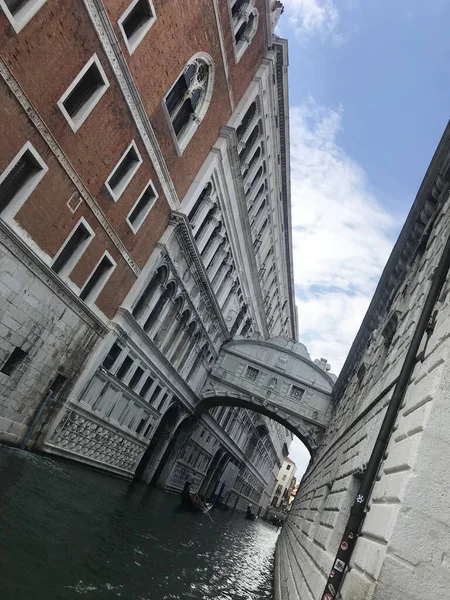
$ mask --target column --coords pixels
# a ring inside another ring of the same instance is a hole
[[[218,271],[223,263],[228,254],[226,248],[227,244],[224,238],[221,243],[216,250],[215,254],[213,255],[209,264],[207,267],[207,274],[211,282]]]
[[[219,293],[217,298],[220,308],[221,306],[222,313],[224,313],[232,293],[235,284],[237,290],[237,282],[235,282],[233,277],[230,273],[225,279],[224,285],[222,289]]]
[[[153,322],[148,325],[147,322],[144,325],[144,329],[149,337],[152,339],[162,324],[168,313],[172,308],[172,304],[169,296],[165,302],[163,306],[160,307],[160,311],[156,318]],[[155,310],[158,308],[155,304]],[[151,316],[151,312],[149,316]]]
[[[162,344],[161,345],[162,353],[165,354],[169,351],[173,344],[173,342],[177,334],[180,327],[181,315],[177,312],[174,316],[173,320],[169,327],[166,335]]]
[[[211,284],[216,295],[216,297],[226,276],[230,270],[230,265],[228,261],[223,262],[211,281]]]
[[[194,235],[197,231],[206,217],[210,209],[214,206],[215,202],[211,196],[205,197],[203,202],[196,214],[194,216],[190,224]]]
[[[251,206],[254,202],[255,201],[262,184],[264,182],[265,176],[265,175],[264,171],[255,183],[247,193],[246,195],[247,205]],[[266,187],[264,187],[264,191],[266,191]]]
[[[155,291],[151,295],[145,307],[136,318],[137,322],[143,327],[143,325],[146,321],[151,312],[166,289],[166,286],[163,284],[157,284]]]
[[[178,366],[178,371],[181,376],[184,372],[188,370],[188,366],[192,361],[192,355],[195,354],[196,341],[195,338],[191,338],[187,346],[184,350],[183,355],[180,362]]]
[[[250,168],[245,177],[245,182],[246,184],[251,182],[256,174],[258,170],[263,164],[264,160],[264,156],[260,156]],[[252,153],[249,163],[252,159],[255,153],[258,149],[256,147],[255,152]]]
[[[170,362],[173,362],[174,356],[177,352],[177,351],[184,342],[184,339],[187,332],[187,327],[190,316],[185,310],[180,321],[180,326],[178,331],[174,338],[171,348],[168,348],[167,354],[166,356]]]
[[[204,250],[202,252],[202,261],[205,268],[207,269],[210,263],[213,258],[216,251],[219,247],[224,241],[224,237],[217,232],[213,232],[212,236],[210,238],[205,246]]]
[[[207,223],[199,237],[196,241],[196,244],[199,251],[201,254],[209,239],[215,228],[219,225],[219,220],[214,217],[210,217]]]

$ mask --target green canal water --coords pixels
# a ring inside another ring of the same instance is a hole
[[[174,600],[181,599],[210,600],[270,600],[272,596],[272,576],[274,549],[278,533],[275,528],[260,520],[256,522],[246,521],[241,514],[214,509],[209,515],[196,515],[180,511],[178,497],[138,484],[134,484],[81,468],[76,465],[0,446],[0,599],[5,600],[48,600],[97,599],[121,597],[127,600]]]

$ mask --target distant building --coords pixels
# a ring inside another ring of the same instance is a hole
[[[296,480],[295,476],[292,482],[291,487],[289,492],[288,509],[290,509],[294,500],[295,500],[296,495],[299,488],[299,483],[297,483],[297,478]]]
[[[287,456],[283,461],[283,463],[278,473],[278,474],[270,502],[270,505],[275,508],[287,508],[288,505],[293,482],[295,478],[296,464]]]

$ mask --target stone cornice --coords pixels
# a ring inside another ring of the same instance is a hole
[[[297,339],[298,334],[297,329],[297,317],[295,305],[295,293],[293,271],[292,240],[291,200],[290,179],[289,123],[287,77],[286,71],[288,64],[288,51],[287,40],[273,37],[273,46],[277,53],[276,66],[276,72],[278,103],[278,114],[280,146],[281,153],[280,161],[282,188],[282,194],[284,225],[285,251],[286,255],[287,279],[289,295],[289,303],[291,319],[291,333],[293,338]]]
[[[210,310],[210,315],[218,324],[225,340],[231,339],[218,303],[199,253],[198,249],[195,243],[191,228],[189,224],[187,216],[179,212],[172,212],[172,220],[177,224],[177,231],[181,234],[180,237],[187,254],[195,266],[197,274],[201,282],[204,292],[203,297]]]
[[[414,258],[420,245],[426,241],[433,224],[435,216],[445,202],[450,190],[450,123],[449,121],[421,185],[401,232],[384,269],[371,302],[336,383],[333,394],[335,400],[339,401],[355,369],[360,362],[367,347],[371,333],[376,329],[383,318],[387,316],[393,296],[403,282],[407,273],[407,268]]]

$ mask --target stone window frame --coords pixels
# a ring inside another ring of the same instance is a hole
[[[164,97],[161,104],[164,113],[166,117],[178,156],[181,157],[183,153],[193,137],[204,118],[207,112],[211,102],[213,93],[215,77],[215,68],[213,60],[211,56],[205,52],[198,52],[189,59],[176,77],[173,83]],[[169,95],[181,77],[186,71],[190,65],[200,60],[206,63],[208,67],[208,80],[204,96],[202,99],[201,106],[190,121],[189,125],[182,130],[178,136],[175,131],[170,113],[167,107],[166,101]]]
[[[123,153],[108,176],[105,182],[105,186],[115,202],[117,202],[123,194],[140,167],[143,163],[143,159],[135,141],[133,139]],[[129,171],[117,187],[116,189],[112,188],[109,182],[119,168],[132,148],[135,152],[138,159],[136,163]]]
[[[300,386],[292,385],[289,392],[289,398],[294,401],[298,401],[297,402],[301,401],[304,396],[305,392],[305,389],[298,387]],[[296,394],[297,390],[301,393],[299,397]]]
[[[260,373],[260,370],[250,365],[249,364],[246,368],[245,375],[244,375],[246,379],[252,382],[256,381]]]
[[[57,104],[74,133],[82,126],[111,85],[96,53],[87,61],[87,62],[74,79],[58,101]],[[104,85],[94,93],[84,107],[79,111],[81,114],[76,116],[75,118],[71,117],[65,108],[64,103],[67,99],[73,90],[93,64],[95,64],[103,81]]]
[[[123,37],[125,44],[130,55],[132,55],[147,34],[150,29],[156,21],[157,17],[152,0],[133,0],[125,11],[118,20],[118,25]],[[148,22],[141,29],[138,34],[136,31],[130,38],[126,34],[123,23],[136,6],[140,1],[146,2],[152,15]]]
[[[138,233],[137,232],[144,223],[157,200],[159,196],[157,191],[152,181],[153,180],[149,180],[129,212],[126,218],[126,222],[134,234]],[[149,188],[151,188],[153,195],[151,202],[147,205],[139,219],[137,224],[131,222],[130,217],[137,206]]]
[[[232,9],[235,2],[229,0],[228,5],[231,31],[233,39],[233,47],[236,65],[240,61],[246,50],[250,45],[258,29],[259,23],[259,12],[254,5],[254,0],[248,0],[244,3],[243,10],[246,23],[253,14],[254,19],[253,25],[251,31],[247,34],[243,40],[236,44],[235,37],[236,32],[239,30],[239,26],[235,31],[236,24],[233,22]]]
[[[13,15],[4,0],[0,0],[0,5],[16,34],[20,32],[43,6],[47,0],[27,0],[17,13]]]
[[[41,170],[30,178],[22,187],[1,213],[1,217],[4,221],[8,222],[12,221],[23,205],[31,195],[49,169],[48,165],[45,162],[31,142],[28,140],[14,157],[0,176],[0,184],[4,181],[20,160],[27,151],[31,153],[36,161],[40,166]]]
[[[95,304],[100,294],[108,282],[111,277],[117,266],[117,263],[111,255],[106,249],[90,273],[83,285],[80,289],[80,295],[84,290],[94,273],[104,258],[106,258],[111,262],[112,266],[107,275],[93,290],[88,297],[84,300],[85,304],[89,306]]]
[[[77,250],[66,264],[57,274],[63,280],[69,277],[75,267],[95,237],[95,232],[84,217],[81,217],[74,226],[53,258],[50,266],[54,265],[75,232],[81,224],[85,227],[90,234],[89,239],[81,246]]]

